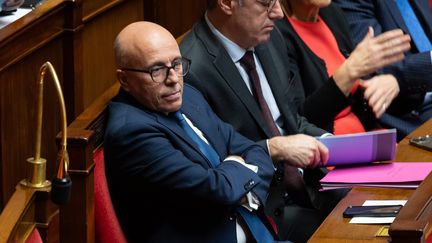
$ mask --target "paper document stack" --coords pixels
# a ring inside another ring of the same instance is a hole
[[[396,162],[392,163],[375,163],[367,165],[344,167],[336,168],[328,173],[320,182],[324,190],[348,187],[379,187],[402,188],[417,188],[421,182],[425,179],[432,169],[432,162]]]

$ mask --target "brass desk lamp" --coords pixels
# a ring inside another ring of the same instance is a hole
[[[54,80],[60,104],[61,113],[62,129],[61,146],[57,156],[58,164],[57,174],[53,179],[51,191],[51,198],[54,203],[59,204],[63,204],[69,202],[71,187],[72,183],[67,173],[69,163],[69,159],[66,147],[67,129],[66,110],[62,90],[56,73],[51,63],[47,62],[41,66],[38,77],[37,98],[37,124],[36,133],[35,156],[27,159],[30,165],[30,174],[29,178],[22,180],[21,184],[25,186],[41,190],[45,190],[51,186],[51,182],[46,179],[46,160],[40,157],[42,128],[43,102],[43,87],[46,70],[48,69]]]

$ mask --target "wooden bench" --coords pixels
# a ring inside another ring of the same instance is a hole
[[[47,204],[49,199],[48,195],[48,191],[40,190],[23,186],[18,184],[12,196],[8,201],[4,209],[0,215],[0,242],[42,242],[42,239],[37,230],[36,231],[38,225],[43,225],[47,223],[42,215],[35,213]]]
[[[70,161],[69,174],[72,180],[72,188],[71,201],[66,205],[60,207],[60,238],[61,242],[78,242],[82,243],[95,241],[94,193],[94,170],[95,164],[94,159],[94,155],[98,148],[102,145],[106,121],[106,108],[108,103],[117,93],[120,85],[116,83],[105,92],[96,100],[68,126],[68,137],[67,142]]]
[[[401,210],[390,227],[389,232],[392,243],[406,243],[404,242],[415,243],[432,242],[432,236],[431,238],[432,228],[432,172],[428,176],[416,190],[405,205]]]

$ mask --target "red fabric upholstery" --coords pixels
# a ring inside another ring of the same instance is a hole
[[[127,242],[117,218],[112,203],[105,174],[104,156],[103,149],[99,149],[95,152],[94,157],[95,166],[94,173],[94,193],[95,215],[95,234],[96,242],[105,243],[123,243]]]
[[[28,243],[43,243],[43,241],[40,235],[38,230],[36,229],[38,228],[35,228],[25,242]]]

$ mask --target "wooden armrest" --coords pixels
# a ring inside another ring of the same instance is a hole
[[[115,83],[97,99],[68,126],[67,143],[70,162],[69,171],[72,181],[72,185],[71,200],[69,204],[62,206],[60,213],[60,232],[61,242],[94,242],[95,238],[94,201],[94,176],[93,171],[95,164],[93,157],[95,150],[102,145],[106,120],[106,108],[109,102],[118,92],[119,88],[119,84]]]
[[[3,210],[0,215],[0,242],[24,242],[30,236],[31,232],[35,229],[37,222],[35,211],[37,201],[36,197],[41,193],[47,194],[49,189],[45,191],[39,191],[33,188],[29,188],[18,184],[15,191]],[[44,196],[45,200],[48,200],[48,197]]]
[[[425,179],[410,198],[404,207],[403,207],[390,227],[389,234],[392,240],[392,243],[400,243],[404,242],[417,243],[423,242],[431,234],[432,206],[432,173]]]

